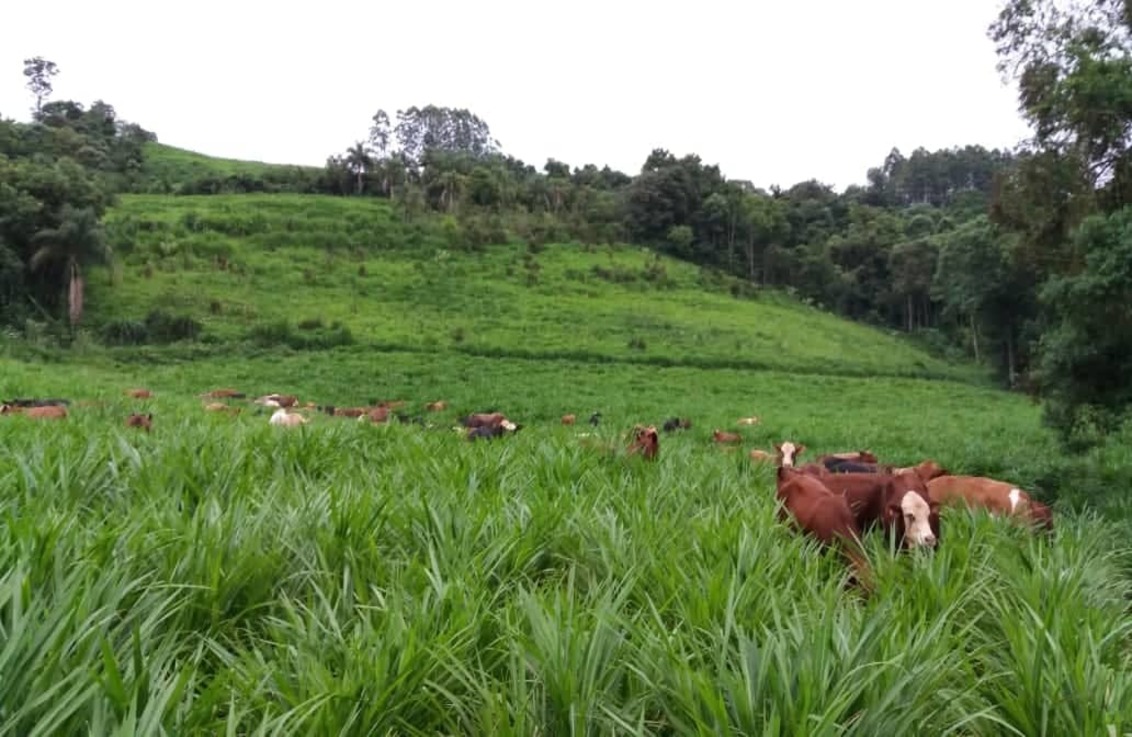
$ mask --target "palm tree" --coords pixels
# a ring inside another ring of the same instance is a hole
[[[364,180],[365,174],[373,168],[374,161],[371,155],[372,152],[365,143],[358,141],[352,148],[348,149],[346,157],[346,165],[356,176],[356,193],[361,195],[364,185]]]
[[[83,309],[84,287],[83,267],[99,263],[108,263],[113,255],[97,215],[90,207],[76,208],[64,204],[59,227],[38,231],[31,242],[38,247],[29,260],[29,268],[37,270],[45,264],[54,263],[62,265],[68,288],[68,315],[72,329],[81,320]]]

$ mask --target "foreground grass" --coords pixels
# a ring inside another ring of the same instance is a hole
[[[1052,545],[981,516],[948,515],[943,548],[932,556],[893,557],[872,540],[880,591],[866,603],[841,591],[844,569],[775,522],[770,471],[707,448],[694,436],[666,437],[656,465],[581,448],[571,428],[547,426],[492,444],[467,444],[449,430],[324,421],[296,432],[276,431],[261,417],[228,418],[166,410],[153,435],[127,434],[118,422],[122,404],[81,410],[59,425],[4,418],[0,438],[12,461],[0,468],[0,669],[0,733],[341,734],[754,734],[1097,735],[1132,730],[1132,700],[1127,529],[1083,517],[1063,517]]]
[[[939,377],[981,382],[985,374],[974,366],[947,363],[883,331],[848,322],[768,291],[753,298],[731,296],[734,280],[717,281],[687,264],[626,247],[549,246],[535,254],[518,245],[493,246],[478,254],[460,250],[460,240],[433,221],[403,221],[383,202],[367,199],[288,195],[241,195],[197,197],[128,196],[107,216],[112,243],[123,264],[115,284],[98,270],[91,276],[89,324],[100,330],[113,321],[140,320],[153,309],[191,316],[205,324],[205,340],[228,343],[279,332],[282,323],[300,336],[333,325],[345,326],[359,344],[432,353],[442,349],[495,357],[564,358],[717,368],[777,369],[839,375]]]

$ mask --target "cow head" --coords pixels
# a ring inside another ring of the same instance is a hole
[[[630,454],[640,452],[645,459],[654,460],[658,452],[659,446],[659,438],[657,430],[654,426],[644,426],[638,425],[634,427],[631,444],[628,451]]]
[[[785,440],[782,444],[776,443],[774,444],[777,454],[777,461],[779,466],[794,466],[796,460],[806,449],[806,445]]]
[[[902,544],[910,548],[926,547],[931,548],[935,547],[938,541],[939,521],[939,504],[930,501],[924,482],[915,474],[904,473],[893,477],[885,491],[885,497],[888,503],[884,513],[884,523],[885,527],[896,531]]]

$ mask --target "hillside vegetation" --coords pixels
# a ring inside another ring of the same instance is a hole
[[[454,350],[488,356],[564,358],[710,367],[771,368],[838,375],[933,377],[979,380],[984,375],[974,366],[949,363],[881,330],[841,319],[781,296],[637,247],[560,245],[529,247],[514,244],[468,249],[442,224],[407,221],[395,216],[386,202],[321,196],[247,195],[172,198],[130,195],[109,212],[106,224],[120,267],[112,286],[104,273],[91,276],[89,324],[108,335],[156,310],[200,321],[204,341],[287,342],[325,347],[318,337],[400,350]]]
[[[150,140],[142,146],[143,159],[138,178],[134,181],[132,188],[139,191],[171,193],[206,193],[231,188],[267,190],[278,187],[280,182],[287,182],[292,189],[296,180],[304,176],[318,177],[320,168],[276,164],[214,157]]]

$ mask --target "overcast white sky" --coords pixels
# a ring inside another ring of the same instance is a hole
[[[164,143],[223,157],[317,165],[366,135],[373,112],[429,104],[468,108],[486,120],[506,151],[540,168],[550,156],[576,166],[594,162],[635,174],[654,146],[719,164],[725,175],[768,187],[815,178],[839,188],[864,181],[867,168],[879,165],[894,145],[908,155],[917,145],[932,149],[967,143],[1006,148],[1027,135],[1012,87],[1002,85],[986,30],[1001,4],[994,0],[797,0],[698,0],[688,3],[582,0],[556,4],[534,0],[323,0],[319,2],[59,0],[48,5],[9,2],[0,34],[0,115],[26,121],[33,101],[22,74],[22,59],[40,54],[60,65],[53,99],[106,100],[125,118],[155,132]]]

